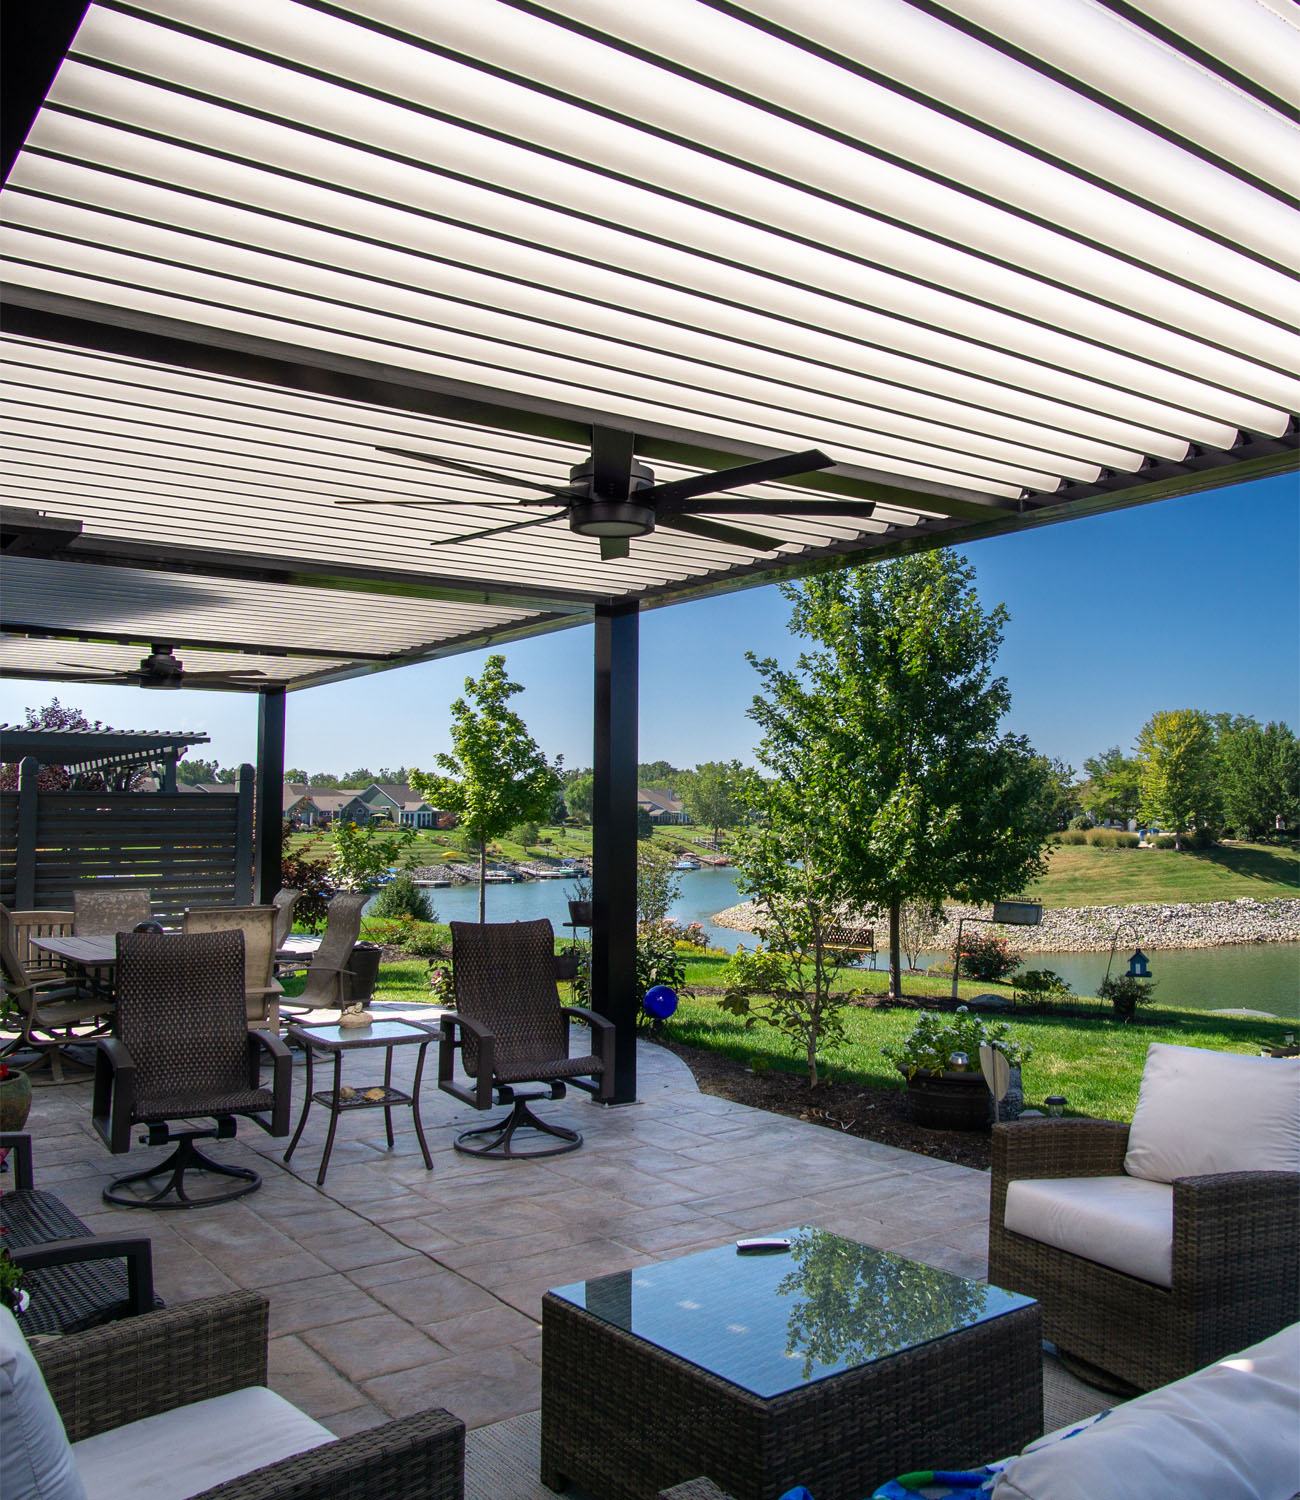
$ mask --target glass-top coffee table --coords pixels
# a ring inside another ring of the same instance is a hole
[[[735,1244],[548,1291],[543,1300],[542,1481],[555,1490],[572,1480],[610,1500],[652,1500],[661,1489],[703,1474],[740,1500],[773,1500],[798,1483],[807,1485],[818,1500],[859,1500],[884,1480],[915,1469],[970,1466],[1018,1449],[1042,1429],[1041,1316],[1036,1302],[815,1228],[785,1230],[788,1252],[740,1255]]]

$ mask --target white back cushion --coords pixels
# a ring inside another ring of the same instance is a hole
[[[1290,1500],[1300,1487],[1300,1327],[1299,1323],[1245,1351],[1116,1408],[1084,1431],[1034,1444],[1008,1463],[993,1487],[993,1500],[1220,1500]]]
[[[1300,1059],[1274,1059],[1157,1043],[1149,1047],[1125,1160],[1125,1170],[1130,1176],[1169,1183],[1181,1177],[1242,1171],[1300,1171]]]
[[[251,1387],[145,1418],[76,1443],[72,1449],[89,1500],[184,1500],[271,1463],[336,1440],[331,1432],[275,1393],[263,1387]]]
[[[87,1500],[85,1489],[74,1465],[64,1426],[24,1337],[9,1309],[0,1305],[0,1458],[3,1500]]]
[[[1006,1229],[1158,1285],[1171,1286],[1172,1268],[1173,1188],[1169,1185],[1126,1176],[1015,1180],[1008,1185],[1004,1221]]]

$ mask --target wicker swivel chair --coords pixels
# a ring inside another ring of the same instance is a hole
[[[126,1207],[189,1208],[242,1196],[261,1186],[259,1173],[213,1161],[195,1146],[197,1139],[233,1139],[238,1116],[249,1117],[275,1137],[288,1135],[291,1081],[289,1049],[269,1032],[247,1029],[242,932],[225,931],[186,935],[120,933],[117,940],[117,1010],[114,1037],[98,1041],[92,1109],[93,1125],[114,1155],[130,1151],[132,1128],[145,1125],[144,1143],[155,1147],[175,1140],[176,1148],[165,1161],[115,1180],[102,1194],[106,1201]],[[259,1065],[266,1054],[274,1066],[271,1088],[261,1087]],[[212,1127],[173,1130],[169,1122],[213,1118]],[[213,1178],[235,1178],[235,1187],[213,1187]],[[186,1172],[200,1175],[200,1193],[196,1195]]]
[[[508,1116],[485,1126],[463,1132],[455,1139],[455,1149],[472,1154],[503,1157],[543,1157],[574,1150],[583,1143],[580,1132],[544,1122],[527,1107],[532,1100],[565,1098],[566,1082],[605,1101],[612,1097],[614,1081],[614,1026],[587,1008],[560,1005],[553,928],[544,920],[497,924],[451,923],[456,1010],[442,1016],[439,1058],[439,1088],[478,1109],[487,1110],[496,1102],[513,1105]],[[568,1028],[573,1017],[590,1025],[593,1052],[571,1058]],[[519,1129],[529,1129],[562,1143],[521,1150],[513,1140]],[[454,1081],[455,1053],[459,1048],[465,1073],[476,1082],[472,1089]],[[543,1088],[521,1094],[516,1085],[527,1082],[542,1083]]]
[[[149,893],[147,889],[95,886],[77,890],[73,892],[74,915],[73,931],[76,936],[110,936],[133,929],[137,924],[152,918],[152,907]]]
[[[12,913],[0,905],[0,965],[4,991],[17,1019],[17,1034],[0,1049],[0,1058],[21,1051],[37,1051],[39,1062],[48,1062],[54,1082],[65,1082],[63,1071],[64,1049],[75,1042],[91,1042],[95,1033],[105,1030],[113,1011],[113,998],[99,992],[84,996],[67,976],[53,970],[31,972],[22,961],[17,943],[21,941],[22,928],[15,932],[16,916],[32,917],[33,912]]]
[[[191,933],[240,930],[244,938],[244,981],[248,1026],[252,1028],[264,1028],[279,1034],[279,999],[283,989],[274,977],[275,947],[275,928],[278,914],[275,906],[249,906],[188,909],[183,914],[183,933]]]

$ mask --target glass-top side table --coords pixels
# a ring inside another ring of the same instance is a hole
[[[333,1025],[294,1024],[285,1029],[287,1037],[303,1046],[306,1063],[305,1092],[301,1117],[283,1159],[288,1164],[299,1143],[313,1102],[320,1103],[330,1111],[328,1132],[316,1180],[317,1186],[323,1186],[334,1143],[339,1116],[358,1109],[384,1109],[387,1147],[394,1147],[392,1109],[398,1105],[409,1105],[426,1168],[431,1171],[433,1165],[421,1122],[419,1096],[427,1048],[438,1035],[436,1028],[421,1022],[394,1019],[373,1021],[368,1027],[349,1028]],[[351,1097],[343,1097],[342,1068],[344,1052],[382,1048],[384,1052],[384,1080],[382,1089],[357,1090]],[[410,1094],[392,1087],[393,1049],[406,1045],[419,1046]],[[333,1088],[313,1091],[315,1052],[333,1054]],[[367,1093],[381,1094],[373,1099]]]

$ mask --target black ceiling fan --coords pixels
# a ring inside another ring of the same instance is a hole
[[[814,449],[657,484],[652,469],[633,458],[634,434],[623,430],[593,426],[591,458],[573,467],[567,485],[551,486],[494,471],[464,461],[404,449],[380,447],[377,451],[527,490],[548,500],[341,500],[335,504],[354,505],[544,507],[548,502],[557,507],[551,513],[435,541],[432,545],[447,545],[534,527],[567,518],[571,532],[599,539],[602,560],[628,558],[630,538],[647,536],[661,527],[754,551],[775,553],[783,543],[758,532],[704,518],[722,514],[797,518],[829,514],[845,519],[870,518],[874,508],[871,503],[844,501],[791,502],[737,498],[716,499],[720,493],[748,485],[788,478],[832,466],[833,460]]]
[[[185,670],[182,662],[175,656],[173,647],[166,644],[153,644],[149,655],[142,659],[138,669],[112,671],[90,668],[72,662],[61,662],[57,665],[74,669],[88,678],[97,678],[106,682],[120,682],[155,690],[175,690],[186,684],[203,684],[211,686],[236,685],[262,678],[266,675],[256,669],[247,671],[228,670],[192,672]]]

